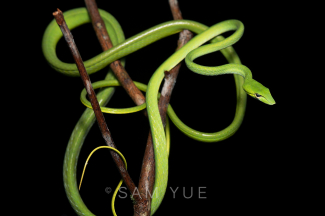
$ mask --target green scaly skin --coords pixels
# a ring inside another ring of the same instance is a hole
[[[252,79],[249,69],[241,65],[239,59],[231,45],[238,41],[242,35],[244,28],[241,22],[236,20],[230,20],[219,23],[209,28],[206,26],[196,22],[187,20],[171,21],[160,24],[149,29],[124,41],[124,35],[117,21],[107,12],[100,10],[100,13],[103,19],[114,46],[112,49],[108,50],[89,60],[84,62],[86,69],[89,74],[93,73],[103,68],[115,60],[119,59],[160,39],[179,32],[184,29],[187,29],[198,34],[183,47],[176,52],[159,67],[150,79],[148,86],[146,99],[148,115],[153,138],[156,166],[156,174],[154,192],[151,207],[151,214],[155,213],[163,198],[166,190],[168,177],[168,155],[166,147],[166,139],[165,134],[158,109],[157,98],[159,88],[164,76],[164,71],[169,71],[182,60],[191,52],[186,61],[187,66],[196,72],[207,75],[216,75],[228,73],[235,74],[235,78],[237,94],[237,104],[235,116],[233,122],[225,129],[216,133],[211,133],[207,136],[202,133],[189,128],[185,125],[178,126],[184,133],[197,140],[208,142],[214,142],[223,140],[233,135],[239,127],[244,117],[246,102],[246,93],[268,104],[273,104],[275,103],[267,88]],[[79,194],[76,177],[76,169],[79,153],[86,135],[94,122],[94,112],[88,108],[81,117],[74,129],[69,141],[65,155],[63,172],[64,178],[64,184],[68,199],[76,212],[80,215],[93,215],[83,202]],[[44,35],[42,45],[44,55],[47,60],[54,69],[69,76],[80,76],[75,64],[70,64],[62,62],[58,59],[55,52],[56,44],[62,36],[61,32],[54,19],[47,28]],[[224,66],[215,67],[212,71],[207,67],[201,66],[192,62],[196,57],[220,50],[231,64]],[[64,13],[65,19],[70,29],[74,28],[85,23],[90,22],[89,17],[85,8],[79,8]],[[114,88],[107,88],[100,93],[97,97],[101,106],[107,103],[114,92]],[[220,36],[216,38],[215,37],[227,31],[235,31],[231,36],[225,39]],[[116,80],[110,71],[106,80]],[[196,49],[204,43],[211,40],[213,43]],[[172,111],[171,106],[168,109],[169,116],[173,116]],[[176,118],[171,118],[174,123],[180,121],[175,114]]]

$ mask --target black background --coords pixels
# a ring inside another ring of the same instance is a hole
[[[243,64],[250,68],[254,78],[269,88],[277,104],[273,106],[269,106],[249,97],[244,122],[236,134],[227,140],[217,143],[203,143],[192,140],[183,134],[172,124],[171,129],[171,151],[169,159],[169,174],[168,187],[164,200],[155,215],[172,214],[192,214],[196,212],[203,214],[226,211],[230,214],[235,211],[255,213],[268,212],[275,212],[288,205],[292,184],[290,177],[293,167],[297,166],[291,159],[293,142],[288,135],[286,115],[289,105],[283,92],[284,81],[279,80],[279,73],[286,77],[285,62],[287,58],[284,42],[278,36],[279,31],[285,38],[284,26],[278,21],[281,19],[290,20],[290,14],[284,12],[286,8],[268,4],[237,3],[202,0],[197,2],[191,1],[179,1],[181,11],[184,19],[194,20],[209,26],[226,19],[238,19],[244,23],[245,31],[242,39],[233,46],[240,57]],[[22,119],[24,130],[28,135],[24,138],[29,142],[28,150],[31,163],[28,169],[33,173],[33,193],[37,195],[39,204],[47,215],[76,215],[66,197],[63,185],[62,168],[65,151],[71,132],[85,108],[78,99],[83,86],[80,78],[67,77],[57,72],[50,67],[43,56],[41,48],[42,37],[46,27],[53,18],[52,13],[58,8],[64,12],[71,9],[84,6],[84,1],[68,1],[58,0],[43,2],[41,7],[35,7],[27,13],[24,28],[29,32],[24,39],[28,42],[25,48],[26,54],[22,78],[27,90],[18,89],[26,95],[20,99],[29,115],[17,114]],[[190,72],[183,63],[170,103],[183,122],[200,131],[213,132],[221,130],[230,124],[234,116],[236,101],[233,75],[206,77]],[[147,119],[140,113],[124,115],[104,114],[114,141],[127,160],[130,174],[137,186],[149,126]],[[173,19],[167,1],[97,1],[98,6],[112,14],[119,22],[128,38],[153,26]],[[114,190],[120,178],[107,150],[100,150],[92,157],[87,169],[80,194],[88,208],[96,215],[111,214],[110,204],[112,193],[108,194],[104,190],[109,187]],[[134,81],[148,83],[151,75],[159,65],[173,53],[177,45],[178,34],[164,39],[128,56],[126,60],[126,69]],[[71,31],[83,59],[86,60],[100,53],[101,49],[91,25],[87,24]],[[79,182],[84,163],[89,153],[97,146],[105,145],[96,123],[86,139],[79,157],[77,178]],[[134,104],[121,87],[118,87],[108,106],[113,107],[130,107]],[[219,52],[198,58],[197,63],[210,66],[221,65],[227,63]],[[118,215],[130,215],[133,211],[129,195],[127,199],[116,198],[116,210]],[[57,48],[58,57],[67,62],[74,62],[65,42],[61,39]],[[108,69],[107,68],[90,76],[92,82],[103,79]],[[207,193],[201,195],[207,199],[200,199],[198,193],[199,187],[204,187],[200,190]],[[174,190],[178,188],[175,199],[169,186]],[[183,195],[189,196],[193,189],[192,198],[186,199]]]

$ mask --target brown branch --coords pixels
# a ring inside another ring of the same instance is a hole
[[[159,108],[162,120],[165,128],[166,120],[166,114],[172,91],[176,82],[177,77],[181,66],[181,63],[177,64],[173,69],[168,72],[166,70],[165,75],[165,80],[164,85],[162,89],[161,96],[159,100]],[[193,35],[189,30],[184,30],[180,32],[179,36],[178,45],[176,51],[185,45],[193,36]],[[183,19],[182,16],[177,0],[169,0],[169,3],[174,20],[178,20]]]
[[[80,55],[75,43],[72,35],[64,19],[62,12],[58,8],[57,11],[53,13],[54,18],[55,16],[56,21],[59,26],[68,45],[72,54],[78,69],[85,87],[92,106],[101,132],[106,144],[111,147],[116,148],[116,147],[111,137],[111,135],[105,121],[105,119],[102,113],[95,93],[91,84],[91,82]],[[127,187],[131,191],[135,191],[136,189],[135,185],[129,175],[121,158],[116,152],[111,150],[110,152],[117,167]]]
[[[149,132],[146,148],[141,171],[139,183],[139,187],[138,185],[140,195],[145,196],[145,198],[148,198],[146,203],[143,205],[134,206],[135,210],[143,216],[150,216],[151,204],[151,196],[147,196],[153,193],[153,189],[155,177],[155,165],[153,145],[152,141],[151,132]],[[173,88],[174,88],[181,64],[180,62],[178,65],[173,68],[170,72],[165,71],[165,80],[160,99],[159,100],[159,109],[162,120],[164,127],[166,123],[166,113],[167,109],[170,99]],[[193,34],[188,30],[184,30],[180,33],[177,50],[181,48],[184,45],[192,38]],[[178,6],[177,0],[169,0],[169,2],[173,16],[175,20],[182,19],[181,12]]]
[[[145,103],[145,97],[139,89],[135,85],[130,77],[122,65],[120,61],[121,60],[117,60],[110,64],[111,68],[124,89],[125,89],[127,93],[132,99],[136,105],[140,105]],[[98,11],[98,8],[95,0],[84,0],[89,14],[92,21],[93,27],[96,33],[98,39],[101,45],[103,50],[105,51],[113,47],[112,43],[107,32],[105,25]]]
[[[179,20],[183,19],[182,16],[181,12],[178,5],[178,1],[176,0],[169,0],[169,3],[173,17],[174,20]]]
[[[181,63],[177,64],[173,69],[168,72],[166,70],[165,75],[165,80],[164,85],[162,89],[161,96],[159,100],[159,109],[164,127],[165,127],[166,121],[166,114],[172,91],[176,82],[177,77],[181,66]],[[181,30],[179,37],[177,50],[179,49],[187,43],[193,36],[191,32],[187,30],[183,30],[182,32]]]

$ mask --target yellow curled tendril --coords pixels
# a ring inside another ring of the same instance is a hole
[[[79,186],[79,191],[81,187],[81,186],[85,171],[87,165],[90,158],[95,151],[102,148],[107,148],[112,150],[116,152],[120,155],[123,160],[125,165],[125,169],[127,170],[127,163],[125,158],[122,154],[121,152],[116,149],[112,147],[106,146],[100,146],[96,148],[89,154],[89,155],[85,163],[81,178]],[[114,216],[118,216],[117,215],[115,211],[115,207],[114,205],[116,196],[119,189],[123,182],[123,179],[121,179],[115,191],[114,192],[111,203],[112,212]]]

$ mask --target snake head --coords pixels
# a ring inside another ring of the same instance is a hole
[[[274,105],[275,103],[275,102],[268,88],[267,88],[260,83],[253,79],[244,82],[243,88],[247,94],[260,101],[269,105]]]

